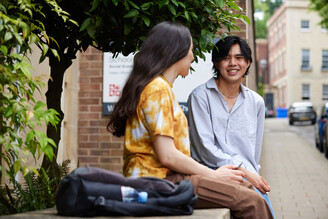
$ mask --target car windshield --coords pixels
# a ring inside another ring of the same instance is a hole
[[[296,111],[312,111],[313,107],[311,106],[296,106],[298,107],[294,107],[292,108]]]

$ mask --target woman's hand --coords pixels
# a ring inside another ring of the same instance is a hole
[[[225,165],[215,170],[215,176],[216,178],[231,182],[235,183],[240,184],[244,182],[245,173],[243,171],[236,169],[239,168],[233,165]]]
[[[267,181],[261,176],[257,174],[251,172],[247,170],[246,169],[246,174],[245,178],[255,187],[263,194],[267,193],[265,192],[270,192],[270,186],[269,186]]]

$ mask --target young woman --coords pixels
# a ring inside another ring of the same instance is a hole
[[[123,174],[128,177],[145,176],[152,176],[166,179],[176,182],[186,178],[193,182],[195,192],[199,198],[195,207],[207,208],[214,207],[225,207],[230,208],[234,218],[272,218],[270,210],[264,199],[251,188],[243,179],[246,175],[231,164],[214,170],[198,163],[190,157],[190,150],[187,119],[176,100],[172,91],[173,82],[178,75],[187,76],[193,59],[193,50],[192,37],[187,27],[177,23],[163,22],[153,27],[135,59],[132,71],[124,87],[121,97],[115,106],[107,127],[115,136],[125,136],[125,144]]]

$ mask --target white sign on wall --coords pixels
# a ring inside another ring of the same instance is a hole
[[[118,100],[123,88],[132,68],[134,55],[124,56],[120,53],[116,58],[112,58],[112,53],[104,53],[103,70],[103,115],[109,115],[112,111],[114,105]],[[187,101],[188,97],[192,90],[201,84],[204,83],[213,76],[212,69],[211,54],[205,54],[206,58],[206,61],[199,59],[197,63],[192,63],[192,66],[195,71],[188,75],[187,77],[183,78],[179,76],[175,81],[173,85],[173,91],[177,100],[185,113],[188,111],[187,105]]]

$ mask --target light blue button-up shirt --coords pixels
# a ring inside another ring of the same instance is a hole
[[[240,165],[251,172],[258,173],[260,167],[259,163],[261,151],[265,116],[265,107],[263,98],[260,95],[241,84],[241,91],[230,113],[227,103],[222,94],[218,91],[214,77],[206,83],[193,90],[188,99],[188,123],[190,128],[191,150],[191,154],[194,159],[203,164],[212,168],[220,167],[227,164]]]

